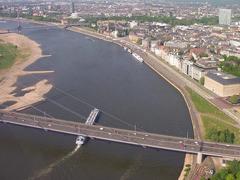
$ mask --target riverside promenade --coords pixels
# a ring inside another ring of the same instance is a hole
[[[188,106],[189,111],[191,116],[194,132],[194,136],[198,139],[202,139],[203,130],[200,115],[194,107],[188,94],[186,91],[186,87],[190,87],[194,91],[227,115],[234,119],[240,126],[240,114],[238,113],[223,100],[222,100],[216,95],[202,86],[200,84],[178,70],[168,64],[163,60],[155,55],[151,52],[143,49],[139,46],[131,42],[126,38],[113,38],[90,30],[77,27],[70,27],[69,30],[80,33],[100,39],[117,44],[121,46],[127,47],[141,56],[144,60],[145,64],[146,64],[157,73],[160,75],[178,90],[183,96]]]
[[[202,134],[201,129],[199,124],[200,122],[200,116],[193,105],[191,101],[186,93],[187,93],[185,89],[187,83],[183,83],[182,80],[184,77],[180,80],[179,81],[178,74],[174,70],[151,53],[149,52],[144,52],[144,50],[140,48],[136,45],[124,39],[118,38],[119,39],[114,39],[110,37],[106,37],[106,36],[95,32],[80,28],[76,27],[72,27],[67,29],[69,29],[69,30],[80,33],[100,39],[117,44],[121,46],[127,47],[129,48],[138,54],[144,59],[144,63],[146,64],[158,74],[161,76],[177,89],[183,96],[188,107],[192,122],[193,126],[194,133],[194,137],[197,139],[202,139],[201,134]]]

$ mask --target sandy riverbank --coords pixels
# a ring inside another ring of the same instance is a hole
[[[35,84],[30,87],[28,87],[23,84],[16,86],[17,79],[22,76],[31,74],[42,73],[50,73],[53,71],[35,71],[31,72],[23,70],[38,59],[42,57],[42,51],[39,44],[38,44],[27,37],[19,34],[12,33],[8,34],[0,34],[0,39],[6,42],[13,44],[17,46],[20,53],[17,57],[16,61],[12,67],[8,69],[2,70],[0,72],[0,87],[1,91],[0,96],[0,104],[4,104],[10,102],[16,102],[5,109],[6,110],[17,110],[25,108],[31,106],[31,105],[44,100],[43,96],[51,90],[52,86],[53,85],[49,84],[47,79],[40,80]],[[20,96],[16,95],[15,91],[17,88],[21,90],[24,95]]]
[[[185,178],[185,176],[184,176],[186,172],[185,171],[187,165],[192,165],[193,163],[193,155],[189,154],[186,154],[184,164],[183,169],[178,179],[179,180],[184,180]]]

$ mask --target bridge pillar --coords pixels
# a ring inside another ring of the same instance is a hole
[[[203,154],[199,152],[198,151],[197,158],[197,164],[201,164],[203,159]]]

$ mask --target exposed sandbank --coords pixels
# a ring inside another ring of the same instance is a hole
[[[20,52],[20,54],[17,58],[15,63],[11,68],[2,70],[0,72],[0,105],[7,102],[12,101],[17,102],[3,109],[7,110],[16,110],[31,106],[31,105],[44,100],[43,96],[51,90],[52,86],[47,79],[40,80],[30,87],[26,87],[23,83],[20,88],[16,86],[17,79],[22,76],[31,74],[46,73],[50,73],[54,71],[25,71],[24,69],[28,66],[33,63],[37,60],[42,57],[42,51],[39,44],[35,42],[27,37],[22,35],[13,33],[7,34],[0,34],[0,39],[5,42],[13,44],[17,46]],[[24,96],[17,96],[14,92],[17,88],[24,92]]]

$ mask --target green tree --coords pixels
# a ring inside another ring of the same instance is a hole
[[[238,95],[234,95],[230,97],[229,100],[232,104],[237,104],[239,100],[239,96]]]
[[[235,134],[231,132],[227,129],[220,131],[215,128],[212,128],[207,132],[206,137],[208,139],[216,142],[220,142],[233,144],[235,140]]]
[[[230,174],[229,173],[226,177],[226,180],[235,180],[234,175]]]
[[[218,134],[219,132],[218,138],[218,142],[225,142],[226,140],[226,136],[225,131],[219,131]]]
[[[230,132],[227,128],[225,131],[224,129],[225,141],[223,141],[229,143],[233,144],[235,139],[235,137],[234,133]]]
[[[200,84],[203,85],[205,84],[205,79],[206,78],[202,77],[200,79]]]
[[[223,56],[224,60],[225,61],[221,62],[219,66],[222,70],[223,71],[227,73],[229,73],[233,75],[238,76],[240,77],[240,58],[233,56],[227,56],[225,55]]]
[[[238,171],[236,175],[236,179],[239,180],[240,180],[240,171]]]
[[[207,133],[206,136],[206,137],[211,140],[218,142],[218,130],[215,128],[210,129]]]
[[[235,175],[237,175],[238,172],[240,172],[240,162],[236,160],[229,162],[229,164],[228,168],[229,172],[230,172]]]
[[[239,180],[240,178],[240,161],[235,160],[233,161],[232,161],[228,163],[226,168],[224,168],[214,175],[211,179],[212,180]]]

